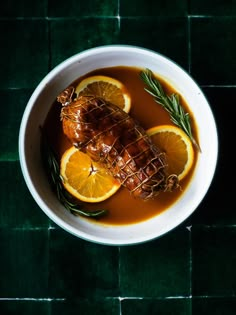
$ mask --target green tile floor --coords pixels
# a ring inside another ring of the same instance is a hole
[[[236,93],[236,0],[129,0],[66,0],[7,0],[0,3],[0,27],[1,49],[0,67],[1,71],[0,82],[1,116],[0,153],[1,179],[0,184],[0,314],[71,315],[129,315],[133,314],[146,315],[236,315],[236,219],[234,171],[235,162],[233,133]],[[219,136],[219,157],[217,169],[213,182],[206,196],[196,211],[186,222],[164,237],[147,243],[128,247],[115,247],[93,244],[76,238],[61,229],[48,219],[38,207],[27,190],[19,165],[18,148],[18,132],[23,111],[32,92],[43,77],[56,65],[68,57],[87,48],[106,44],[131,44],[149,48],[166,55],[181,65],[200,85],[208,98],[217,123]]]

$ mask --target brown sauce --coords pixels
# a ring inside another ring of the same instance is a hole
[[[86,209],[92,210],[99,209],[105,209],[109,210],[107,216],[100,218],[98,222],[111,225],[120,225],[137,223],[148,219],[159,214],[168,208],[179,199],[190,182],[196,163],[198,153],[195,149],[195,160],[191,171],[180,183],[182,188],[171,192],[161,192],[158,197],[153,200],[145,201],[134,198],[127,189],[121,187],[117,193],[107,200],[100,203],[90,204],[86,204]],[[101,69],[91,72],[72,83],[75,87],[83,78],[93,75],[106,75],[117,79],[122,82],[127,88],[130,94],[132,103],[130,114],[133,118],[137,119],[145,129],[158,125],[167,124],[172,124],[169,115],[161,106],[156,103],[153,99],[144,89],[144,84],[139,76],[141,69],[132,67],[126,67],[121,66]],[[45,123],[46,131],[48,135],[49,141],[58,155],[59,160],[62,155],[71,145],[63,133],[60,118],[60,114],[61,106],[56,101],[52,106]],[[197,140],[197,127],[194,118],[187,105],[184,99],[180,95],[180,101],[186,112],[190,113],[193,135]],[[164,90],[168,93],[179,93],[162,78],[158,77],[163,86]]]

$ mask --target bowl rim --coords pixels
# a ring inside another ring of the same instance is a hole
[[[66,59],[57,65],[50,71],[49,71],[36,87],[28,101],[24,111],[20,125],[18,143],[19,157],[20,165],[26,185],[35,201],[50,219],[66,231],[82,239],[99,244],[120,246],[123,245],[133,245],[143,243],[163,236],[174,229],[182,223],[195,211],[202,201],[207,193],[215,175],[215,171],[217,166],[219,145],[218,135],[216,123],[211,107],[204,93],[200,87],[188,72],[177,63],[168,57],[158,52],[143,47],[131,45],[122,45],[116,44],[114,45],[107,45],[99,46],[87,49],[81,52],[77,53]],[[184,74],[200,90],[208,105],[208,109],[213,118],[212,123],[214,127],[215,139],[215,157],[212,167],[212,172],[208,180],[205,191],[199,203],[195,205],[193,210],[189,213],[188,213],[177,222],[175,221],[171,227],[163,233],[155,236],[150,237],[147,232],[147,238],[136,238],[136,240],[129,241],[115,242],[114,240],[110,241],[106,238],[96,237],[79,232],[67,222],[64,221],[43,203],[41,198],[32,181],[28,169],[25,151],[25,134],[29,116],[35,102],[40,94],[48,83],[61,72],[61,71],[80,59],[86,58],[94,54],[94,52],[102,54],[104,52],[114,51],[114,49],[121,52],[129,51],[129,53],[135,53],[137,52],[153,56],[153,58],[158,57],[170,63]]]

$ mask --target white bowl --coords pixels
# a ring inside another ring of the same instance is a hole
[[[28,102],[22,119],[19,136],[19,153],[21,167],[25,181],[33,197],[39,206],[49,218],[62,228],[78,237],[90,241],[110,245],[124,245],[141,243],[161,236],[176,227],[192,214],[204,197],[212,181],[216,166],[218,153],[218,137],[214,118],[209,105],[203,93],[196,83],[184,70],[171,60],[155,52],[138,47],[114,45],[94,48],[77,54],[66,60],[53,69],[41,82],[35,90]],[[120,65],[147,68],[167,79],[184,97],[194,115],[198,128],[201,150],[193,177],[188,188],[181,198],[170,208],[153,218],[149,220],[136,224],[121,226],[104,226],[72,215],[64,208],[50,188],[48,180],[43,167],[40,152],[40,132],[39,128],[44,122],[50,108],[57,95],[67,86],[79,77],[95,69]]]

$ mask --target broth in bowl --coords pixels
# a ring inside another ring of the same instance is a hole
[[[28,102],[22,118],[19,134],[19,156],[22,172],[29,191],[39,207],[53,222],[66,231],[82,239],[100,244],[113,245],[128,245],[142,243],[160,237],[169,232],[185,221],[197,208],[205,196],[212,182],[216,167],[218,154],[218,140],[216,124],[211,108],[201,89],[186,71],[168,58],[156,52],[144,48],[124,45],[112,45],[92,48],[72,56],[54,68],[46,75],[35,89]],[[122,187],[108,199],[100,203],[89,204],[84,202],[81,206],[89,211],[101,210],[101,206],[108,209],[108,215],[95,219],[85,219],[81,216],[73,215],[59,199],[58,194],[53,191],[42,157],[41,147],[42,137],[42,126],[47,134],[48,143],[53,147],[56,158],[54,166],[59,164],[64,151],[71,145],[63,133],[60,118],[61,104],[55,101],[59,94],[72,84],[76,85],[85,77],[97,74],[116,78],[122,82],[129,91],[131,99],[130,117],[138,120],[144,129],[157,130],[160,125],[166,124],[174,128],[168,114],[144,89],[146,84],[140,80],[140,70],[149,69],[161,82],[166,92],[179,94],[181,105],[190,116],[193,135],[202,150],[198,151],[193,145],[192,166],[187,175],[180,182],[180,187],[172,192],[162,192],[153,200],[135,199],[128,190]]]
[[[83,203],[83,208],[90,211],[95,211],[99,209],[107,209],[107,214],[99,218],[96,222],[104,225],[126,225],[143,222],[158,215],[172,206],[185,192],[192,179],[197,162],[199,153],[197,147],[193,145],[194,156],[193,163],[189,172],[179,183],[179,187],[173,191],[160,192],[158,196],[149,200],[143,200],[139,198],[135,198],[125,187],[121,187],[116,193],[109,198],[99,203]],[[129,94],[131,102],[131,106],[129,114],[132,118],[138,121],[145,130],[158,126],[165,125],[174,125],[170,118],[170,114],[159,104],[155,102],[154,97],[145,91],[145,85],[140,77],[140,73],[143,69],[137,67],[121,66],[116,66],[112,67],[101,68],[86,74],[73,81],[70,85],[76,88],[80,82],[86,78],[97,75],[110,77],[119,80],[125,87]],[[62,105],[56,100],[52,105],[45,122],[43,128],[49,143],[55,153],[59,164],[63,155],[72,145],[66,136],[63,131],[61,119],[61,111]],[[191,123],[192,134],[194,138],[198,143],[198,130],[195,118],[184,98],[180,94],[167,80],[155,73],[155,76],[161,84],[164,90],[167,95],[178,94],[180,98],[180,103],[185,112],[189,114]],[[79,204],[82,201],[78,200]]]

